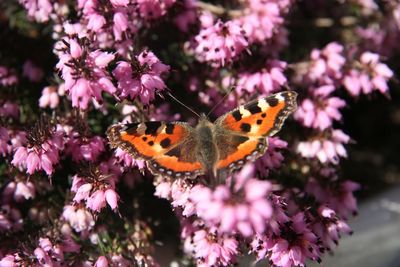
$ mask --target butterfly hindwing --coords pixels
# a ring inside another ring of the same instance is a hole
[[[201,169],[200,163],[196,161],[192,147],[194,141],[193,134],[193,128],[187,124],[182,122],[175,122],[169,123],[154,121],[149,122],[124,124],[117,124],[110,127],[107,132],[110,143],[112,147],[119,147],[135,158],[147,160],[147,164],[153,173],[171,177],[191,177],[197,175]]]
[[[248,136],[272,136],[280,130],[284,121],[288,116],[292,112],[296,109],[296,101],[297,93],[290,91],[287,91],[279,93],[258,100],[252,101],[222,116],[216,121],[216,125],[230,131]]]

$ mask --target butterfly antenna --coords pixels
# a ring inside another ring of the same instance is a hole
[[[229,90],[224,96],[224,97],[217,102],[215,106],[214,104],[214,107],[208,112],[206,116],[208,117],[218,106],[222,103],[235,88],[235,86],[232,86]]]
[[[170,97],[183,106],[193,113],[198,117],[200,118],[200,115],[192,109],[183,103],[175,97],[169,92],[167,90],[167,93]]]

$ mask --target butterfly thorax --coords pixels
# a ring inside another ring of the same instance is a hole
[[[212,176],[216,176],[216,164],[219,158],[217,144],[216,146],[214,131],[215,126],[204,116],[202,116],[199,121],[198,125],[195,129],[197,137],[198,142],[195,148],[196,156],[202,165],[204,169],[205,174]]]

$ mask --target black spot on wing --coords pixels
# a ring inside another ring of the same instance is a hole
[[[170,146],[171,144],[171,140],[168,138],[163,139],[160,143],[160,144],[162,148],[166,148]]]
[[[271,98],[267,98],[266,101],[271,107],[276,107],[274,106],[278,105],[279,101],[276,97],[269,97]]]
[[[143,141],[147,141],[147,137],[145,136],[143,137],[142,138]]]
[[[131,135],[136,134],[136,131],[138,127],[139,123],[131,123],[126,125],[125,126],[125,131],[128,132],[126,133]]]
[[[172,149],[165,154],[168,156],[175,157],[179,158],[181,156],[181,152],[180,148],[176,147]]]
[[[262,111],[262,110],[258,105],[253,103],[252,105],[246,106],[245,105],[245,109],[247,109],[251,114],[255,114],[263,112]]]
[[[242,115],[239,110],[235,110],[237,111],[232,112],[232,115],[236,121],[238,121],[242,119]]]
[[[165,133],[168,134],[173,134],[174,126],[175,128],[174,124],[167,124],[165,129]]]
[[[261,116],[263,118],[267,117],[266,116],[266,113],[262,113]]]
[[[251,128],[251,125],[247,123],[242,123],[240,127],[243,132],[250,132]]]
[[[262,124],[262,120],[258,120],[256,121],[257,125],[261,125]]]
[[[153,141],[149,141],[148,143],[151,147],[152,145],[153,147],[154,143]]]
[[[156,121],[152,121],[150,122],[146,122],[145,125],[146,127],[145,134],[155,135],[157,132],[157,131],[162,124],[161,122]]]

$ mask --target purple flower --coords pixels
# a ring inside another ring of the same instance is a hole
[[[17,147],[14,153],[13,159],[11,163],[15,166],[21,169],[26,169],[27,173],[32,175],[34,172],[42,170],[49,176],[54,172],[54,167],[59,161],[59,153],[64,147],[63,133],[52,128],[53,126],[42,117],[39,122],[33,127],[27,137],[28,141],[28,145],[26,147],[25,145]]]
[[[339,121],[342,117],[339,109],[344,107],[346,105],[345,101],[337,97],[329,96],[336,88],[332,85],[326,85],[315,89],[310,89],[310,96],[313,98],[307,98],[302,101],[294,115],[294,118],[302,123],[304,126],[316,129],[322,131],[332,126],[333,121]]]
[[[18,82],[18,78],[15,73],[15,70],[11,69],[8,68],[4,66],[0,66],[0,85],[5,86],[9,86],[16,85]]]
[[[22,181],[13,181],[7,184],[4,189],[2,197],[4,202],[6,202],[9,197],[11,197],[17,202],[22,202],[22,201],[35,198],[36,191],[35,189],[35,185],[30,181],[26,181],[20,180]]]
[[[229,266],[236,262],[236,258],[239,253],[239,243],[234,237],[219,235],[217,230],[215,228],[205,229],[199,229],[189,224],[183,225],[182,236],[185,240],[184,249],[187,253],[192,254],[197,261],[197,266],[203,267],[214,266]]]
[[[365,52],[361,55],[360,60],[361,66],[358,68],[352,69],[347,73],[343,79],[343,84],[349,93],[353,96],[357,96],[361,94],[370,94],[373,90],[377,90],[384,94],[387,94],[389,89],[387,84],[388,80],[393,77],[393,72],[386,64],[379,62],[379,55],[374,53],[369,52]]]
[[[83,160],[90,161],[96,161],[99,156],[105,149],[104,143],[104,139],[100,136],[88,137],[80,137],[78,132],[73,132],[71,138],[66,147],[66,153],[70,154],[75,162],[79,162]]]
[[[79,207],[79,205],[66,205],[63,210],[62,217],[65,221],[67,221],[76,232],[80,232],[87,231],[91,230],[94,226],[95,225],[95,221],[93,215],[87,209],[83,207]]]
[[[22,229],[23,227],[23,218],[21,212],[17,209],[9,205],[4,205],[0,206],[0,234],[1,232],[12,231],[18,231]]]
[[[0,156],[1,154],[4,158],[5,157],[13,152],[13,150],[26,144],[26,133],[21,131],[21,132],[12,131],[7,129],[8,128],[0,127]]]
[[[18,119],[20,114],[19,107],[17,104],[12,102],[8,100],[7,100],[1,104],[0,109],[0,117],[9,117],[17,119],[17,117]]]
[[[108,265],[108,261],[106,257],[104,256],[100,256],[97,260],[94,265],[94,267],[107,267]]]
[[[56,66],[61,71],[65,84],[65,89],[69,94],[72,99],[72,106],[83,109],[87,109],[90,100],[94,100],[101,104],[103,99],[101,95],[103,91],[113,94],[117,91],[116,90],[106,69],[109,63],[116,57],[112,54],[98,50],[92,51],[89,52],[87,47],[82,44],[85,39],[64,38],[63,41],[67,47],[60,50],[58,55],[60,59]]]
[[[23,5],[28,12],[28,17],[38,22],[47,22],[50,18],[50,16],[53,12],[53,7],[51,1],[47,0],[19,0],[19,3]]]
[[[55,86],[48,86],[44,88],[42,92],[42,95],[39,100],[39,106],[42,108],[51,107],[49,108],[54,109],[59,105],[60,99],[57,87]]]
[[[236,89],[241,96],[244,93],[241,91],[246,91],[251,94],[260,93],[264,95],[268,95],[276,91],[286,84],[287,80],[283,73],[285,69],[287,64],[285,62],[276,60],[271,60],[266,63],[264,68],[260,71],[252,73],[243,73],[239,74],[239,78],[237,82]]]
[[[280,167],[284,159],[283,154],[282,156],[281,150],[287,148],[288,144],[287,142],[282,140],[277,137],[271,137],[269,138],[268,139],[268,148],[266,153],[258,159],[255,163],[256,169],[264,176],[268,176],[270,170],[276,169]]]
[[[297,152],[302,156],[306,158],[318,158],[320,162],[324,164],[328,163],[339,164],[339,157],[347,157],[347,152],[344,145],[350,142],[350,137],[344,133],[340,130],[333,130],[327,133],[328,136],[324,137],[319,137],[312,139],[308,141],[299,142],[297,146]]]
[[[314,49],[311,53],[311,58],[310,67],[307,76],[310,81],[318,81],[324,84],[331,84],[335,82],[333,81],[342,77],[342,68],[346,61],[342,53],[345,48],[340,44],[333,42],[325,46],[322,50]]]
[[[201,30],[199,34],[195,38],[197,45],[195,48],[195,52],[199,61],[203,61],[210,62],[214,66],[222,66],[229,62],[243,51],[248,45],[245,35],[245,32],[238,22],[232,21],[228,21],[224,23],[219,20],[216,24]]]
[[[29,60],[25,62],[23,66],[23,76],[27,77],[30,81],[35,82],[39,82],[43,79],[44,75],[44,73],[42,69],[41,69],[32,62],[32,61]]]
[[[161,79],[161,75],[169,71],[169,67],[161,62],[152,52],[144,51],[132,59],[130,63],[125,61],[118,62],[113,74],[118,81],[119,97],[124,99],[127,98],[134,99],[139,96],[142,103],[146,104],[153,100],[157,91],[162,90],[166,88],[165,82]]]
[[[281,226],[281,232],[279,236],[269,238],[267,237],[260,237],[254,240],[252,244],[254,250],[257,251],[257,259],[262,259],[268,252],[268,259],[276,266],[283,267],[300,266],[304,267],[307,259],[314,260],[320,262],[320,252],[317,238],[307,226],[303,213],[300,212],[291,217],[290,221]]]
[[[248,237],[256,233],[263,233],[265,230],[266,222],[272,215],[272,208],[270,203],[267,198],[272,186],[269,182],[250,178],[253,174],[254,168],[251,166],[247,166],[236,176],[234,189],[233,193],[227,185],[218,185],[215,190],[199,185],[193,187],[190,192],[190,200],[194,203],[196,214],[206,222],[209,226],[216,226],[221,233],[225,233],[240,232],[243,236]]]

